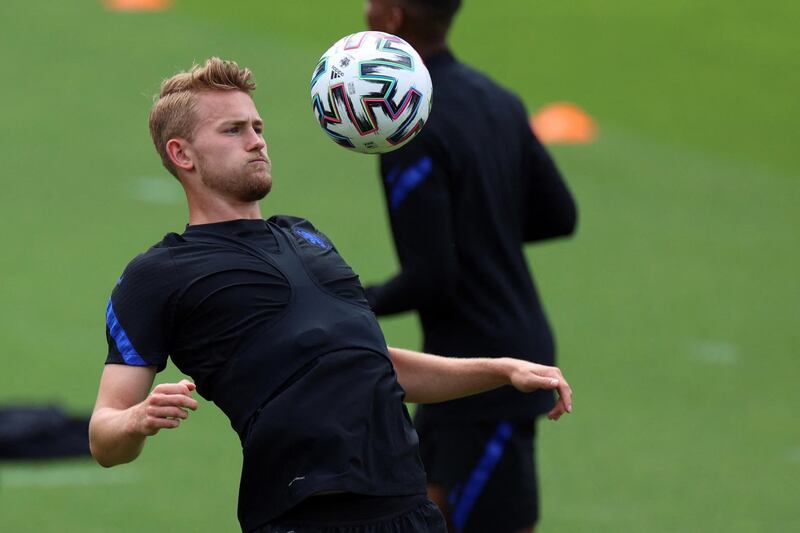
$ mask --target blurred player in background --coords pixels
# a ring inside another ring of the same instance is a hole
[[[521,390],[558,389],[561,400],[550,413],[555,420],[571,409],[570,388],[558,369],[515,359],[452,359],[388,347],[358,279],[327,238],[305,219],[279,215],[264,221],[258,202],[268,194],[273,179],[261,120],[250,94],[255,88],[250,71],[214,57],[204,65],[166,79],[150,114],[151,135],[165,167],[180,181],[188,201],[189,223],[182,235],[172,233],[129,263],[112,293],[106,312],[108,353],[90,426],[91,451],[100,464],[110,466],[131,461],[141,453],[147,436],[178,426],[198,405],[193,390],[217,404],[228,417],[244,446],[238,513],[242,530],[249,532],[343,532],[354,533],[445,532],[445,520],[426,496],[425,472],[419,459],[418,440],[403,402],[439,402],[511,384]],[[168,358],[194,382],[161,383],[151,390],[156,373],[164,368]]]
[[[459,62],[445,43],[449,29],[460,4],[460,0],[369,0],[365,8],[369,29],[392,33],[406,39],[422,56],[433,80],[433,108],[428,122],[417,138],[401,149],[380,156],[380,168],[393,235],[402,270],[387,282],[367,288],[368,301],[378,316],[414,310],[419,313],[424,334],[424,351],[450,356],[512,353],[551,366],[555,355],[554,339],[523,255],[522,244],[573,234],[576,224],[576,206],[554,162],[531,131],[524,106],[518,98],[482,74]],[[538,492],[534,456],[535,418],[553,408],[553,394],[547,391],[525,396],[509,386],[476,396],[418,408],[415,420],[429,483],[429,495],[445,512],[451,531],[473,533],[531,532],[538,519]]]

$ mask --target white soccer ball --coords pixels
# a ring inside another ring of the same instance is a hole
[[[311,97],[312,107],[321,127],[337,144],[362,153],[382,153],[394,150],[404,145],[419,133],[427,120],[431,108],[432,86],[430,76],[419,54],[403,39],[384,32],[366,31],[349,35],[339,40],[322,55],[311,77]]]

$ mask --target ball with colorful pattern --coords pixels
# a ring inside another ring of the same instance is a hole
[[[311,77],[311,96],[312,108],[323,131],[339,145],[361,153],[385,153],[399,148],[410,141],[420,132],[428,118],[431,109],[432,85],[429,73],[418,53],[403,39],[384,32],[366,31],[346,36],[339,40],[322,55]]]

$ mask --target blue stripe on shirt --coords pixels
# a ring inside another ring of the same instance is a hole
[[[118,349],[126,364],[136,366],[149,366],[135,349],[125,331],[119,322],[113,309],[112,302],[109,298],[106,314],[106,322],[111,336],[114,340]]]
[[[390,190],[389,198],[390,208],[394,212],[405,199],[410,192],[424,181],[430,175],[432,168],[432,158],[429,156],[424,156],[415,163],[403,169],[396,167],[389,172],[386,177],[386,182]]]

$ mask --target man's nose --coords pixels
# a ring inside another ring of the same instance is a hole
[[[263,150],[266,146],[266,142],[262,135],[253,129],[250,129],[250,137],[248,140],[249,150]]]

